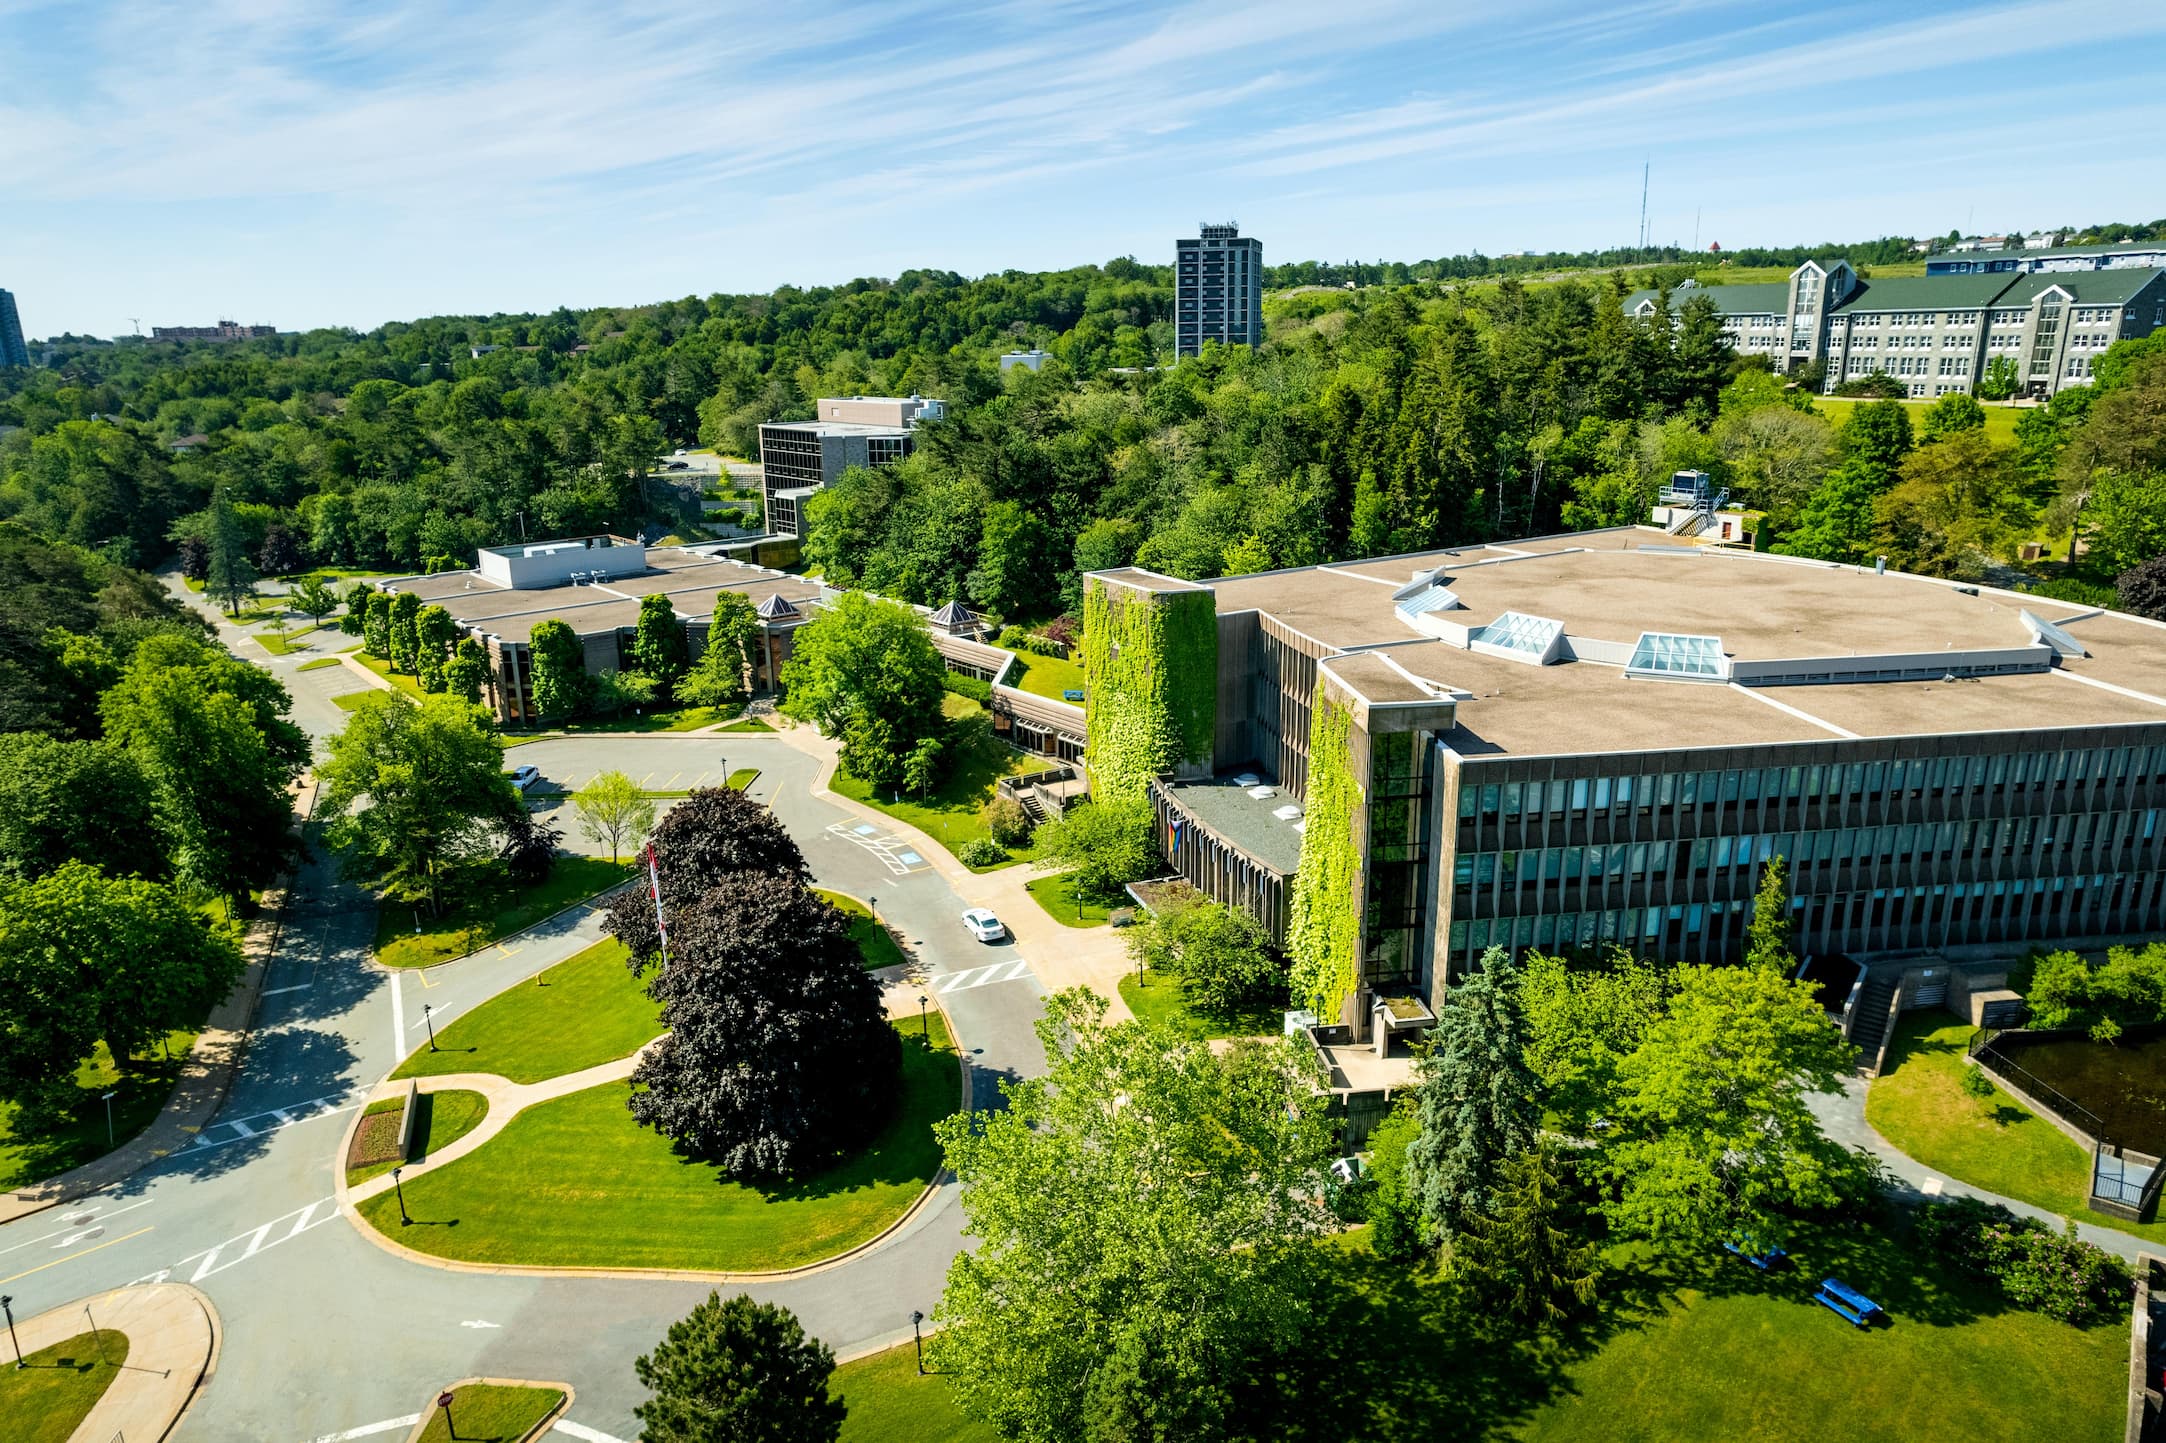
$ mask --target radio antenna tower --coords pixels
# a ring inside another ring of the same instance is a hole
[[[1647,211],[1648,177],[1651,163],[1643,163],[1643,182],[1642,199],[1637,247],[1640,259],[1644,261],[1648,242],[1647,225]]]

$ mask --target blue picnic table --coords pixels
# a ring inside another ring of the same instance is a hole
[[[1876,1302],[1831,1276],[1823,1280],[1814,1296],[1815,1301],[1829,1308],[1861,1330],[1870,1327],[1874,1318],[1887,1316]]]

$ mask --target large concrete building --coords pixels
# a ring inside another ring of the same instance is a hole
[[[802,422],[766,422],[760,427],[759,438],[766,523],[770,535],[800,537],[802,501],[853,466],[876,467],[895,464],[913,452],[918,422],[943,418],[945,405],[938,399],[865,397],[819,399],[817,420]]]
[[[2166,269],[2130,267],[1865,280],[1846,262],[1805,262],[1782,283],[1681,288],[1670,293],[1672,314],[1695,295],[1713,300],[1731,342],[1741,353],[1767,355],[1778,374],[1790,374],[1816,362],[1824,368],[1824,390],[1878,372],[1896,379],[1914,398],[1973,392],[1999,357],[2014,365],[2019,394],[2044,397],[2066,386],[2090,383],[2094,358],[2117,340],[2147,336],[2166,324]],[[1645,289],[1625,298],[1628,314],[1654,317],[1662,300]]]
[[[1675,961],[1737,958],[1763,863],[1786,859],[1798,948],[1815,957],[2011,956],[2036,943],[2098,943],[2166,931],[2166,626],[2099,610],[1939,580],[1714,548],[1677,547],[1654,528],[1638,527],[1192,583],[1132,568],[1090,575],[1087,618],[1134,606],[1166,608],[1162,626],[1115,636],[1192,634],[1203,651],[1123,691],[1121,653],[1086,641],[1090,733],[1152,734],[1140,709],[1198,744],[1148,784],[1166,856],[1190,883],[1288,935],[1306,896],[1310,926],[1293,948],[1330,948],[1323,971],[1351,980],[1344,1020],[1360,1031],[1367,1015],[1354,993],[1406,993],[1434,1003],[1488,949],[1625,949]]]
[[[25,367],[30,364],[28,353],[14,296],[7,289],[0,289],[0,368]]]
[[[1235,223],[1202,224],[1198,238],[1179,238],[1176,243],[1176,356],[1197,356],[1205,343],[1259,346],[1264,338],[1262,313],[1263,265],[1260,239],[1241,236]]]
[[[507,724],[538,721],[533,702],[530,642],[534,628],[551,619],[565,621],[583,642],[587,671],[628,670],[642,599],[663,594],[686,631],[692,658],[702,654],[717,595],[734,591],[752,603],[763,624],[751,678],[755,689],[771,689],[790,652],[792,635],[832,593],[820,584],[704,551],[647,547],[622,537],[595,536],[481,550],[474,569],[393,579],[378,583],[385,591],[410,593],[449,612],[461,636],[471,635],[482,642],[491,672],[484,700]]]
[[[244,324],[222,319],[213,326],[153,326],[151,338],[155,341],[207,341],[222,342],[272,338],[277,335],[277,327],[266,324]]]

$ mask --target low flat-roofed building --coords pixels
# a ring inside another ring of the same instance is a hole
[[[1215,676],[1190,658],[1169,685],[1124,683],[1117,657],[1087,679],[1087,704],[1134,726],[1134,709],[1209,718],[1209,743],[1148,784],[1167,856],[1190,883],[1290,936],[1301,898],[1352,917],[1325,972],[1359,979],[1359,991],[1417,991],[1432,1003],[1488,949],[1627,949],[1675,961],[1737,958],[1764,863],[1785,858],[1798,948],[1809,955],[2021,950],[2035,943],[2097,944],[2166,931],[2166,624],[1982,586],[1721,548],[1677,546],[1657,528],[1634,527],[1192,583],[1130,568],[1088,576],[1086,617],[1133,605],[1212,615]],[[1341,1020],[1363,1028],[1366,1008],[1350,996]]]

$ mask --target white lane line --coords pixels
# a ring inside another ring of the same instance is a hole
[[[267,989],[261,992],[258,996],[267,997],[305,990],[309,990],[313,983],[303,983]]]
[[[584,1443],[625,1443],[625,1441],[587,1426],[575,1423],[567,1419],[561,1419],[553,1425],[552,1432],[565,1434]]]
[[[394,1061],[402,1059],[407,1055],[404,1040],[406,1032],[403,1009],[401,974],[394,970],[391,979],[391,1000],[394,1017]]]
[[[422,1415],[418,1414],[390,1419],[349,1429],[342,1432],[320,1435],[310,1443],[342,1443],[400,1429],[410,1429],[420,1422]]]
[[[1,1255],[46,1241],[94,1222],[102,1223],[118,1215],[150,1204],[153,1199],[145,1199],[105,1213],[94,1213],[90,1218],[82,1218],[66,1227],[0,1249]]]

